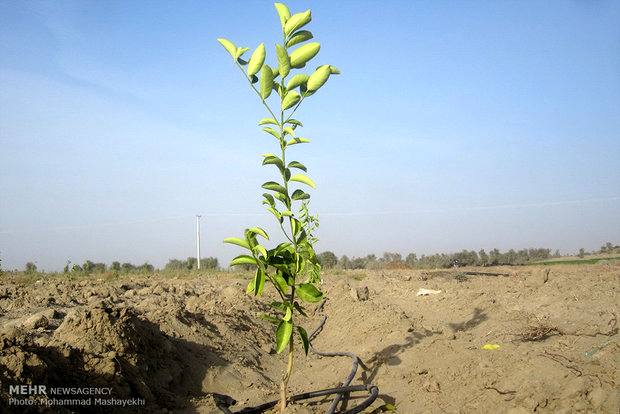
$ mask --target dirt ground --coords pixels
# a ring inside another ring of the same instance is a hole
[[[462,269],[446,271],[417,271],[409,270],[326,272],[323,286],[328,298],[322,310],[300,321],[310,333],[326,314],[329,318],[313,345],[321,351],[352,351],[366,364],[352,384],[376,384],[380,396],[367,412],[379,413],[394,404],[397,413],[528,413],[619,412],[618,363],[620,352],[617,317],[620,263],[597,265]],[[232,411],[278,398],[277,389],[286,358],[273,352],[272,325],[255,317],[268,308],[243,292],[248,280],[231,274],[168,279],[163,276],[65,280],[59,277],[30,280],[5,274],[0,281],[0,412],[124,412],[132,409],[116,407],[9,407],[9,384],[45,384],[49,386],[110,387],[116,398],[143,397],[147,405],[133,410],[147,412],[220,413],[211,393],[225,394],[238,400]],[[306,356],[298,351],[290,391],[296,393],[338,386],[351,370],[350,358]],[[325,413],[330,400],[317,400],[312,404],[291,406],[290,413]],[[508,276],[466,275],[464,271],[499,272]],[[420,288],[442,291],[428,296],[416,296]],[[498,349],[482,349],[485,344],[500,345]],[[349,408],[361,400],[350,399]]]

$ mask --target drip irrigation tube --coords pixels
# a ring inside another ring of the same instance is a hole
[[[339,403],[342,401],[343,397],[348,396],[353,392],[357,392],[368,391],[368,397],[358,405],[347,410],[338,412],[337,414],[356,414],[361,412],[372,404],[377,398],[379,391],[378,387],[371,385],[350,385],[355,377],[358,368],[360,364],[366,368],[358,356],[350,352],[322,352],[315,349],[312,342],[322,330],[328,316],[324,316],[316,329],[309,335],[310,349],[314,354],[325,357],[342,356],[350,357],[352,361],[352,368],[349,374],[340,387],[308,392],[291,396],[288,401],[294,402],[329,395],[336,395],[325,414],[335,414]],[[229,396],[220,394],[212,394],[215,400],[217,407],[225,414],[259,414],[276,406],[280,400],[271,401],[254,407],[248,407],[236,412],[230,411],[230,406],[236,404],[235,400]],[[321,309],[325,303],[325,299],[319,306],[317,310]]]

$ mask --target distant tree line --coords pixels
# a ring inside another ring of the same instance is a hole
[[[469,266],[524,265],[529,263],[561,257],[559,250],[552,253],[550,249],[542,248],[535,248],[516,250],[512,249],[502,252],[495,248],[487,252],[483,248],[477,252],[473,250],[464,250],[454,253],[441,253],[430,255],[422,255],[418,257],[416,253],[409,253],[404,259],[399,252],[385,252],[382,257],[378,257],[374,254],[369,254],[363,257],[349,257],[345,254],[339,258],[332,251],[326,251],[316,255],[324,268],[356,269],[435,268],[445,268]],[[64,273],[80,273],[92,274],[109,272],[118,273],[152,273],[156,270],[154,266],[148,263],[137,265],[127,262],[114,261],[109,267],[104,263],[87,260],[81,265],[72,264],[69,260],[63,270]],[[197,269],[197,259],[189,256],[186,260],[170,259],[163,269],[165,271],[180,271]],[[598,251],[589,252],[582,248],[577,252],[577,256],[582,258],[588,255],[599,254],[620,254],[620,246],[607,241]],[[201,258],[201,270],[219,269],[218,259],[214,257]],[[36,264],[32,261],[25,264],[25,273],[33,274],[38,272]],[[2,274],[1,261],[0,259],[0,274]]]
[[[577,254],[578,258],[583,258],[586,256],[600,254],[620,254],[620,246],[612,244],[611,242],[607,242],[606,244],[601,246],[599,250],[590,252],[586,251],[584,248],[580,248]]]
[[[615,245],[610,242],[608,242],[600,248],[599,253],[604,254],[620,254],[620,245]]]
[[[118,261],[114,261],[109,267],[104,263],[98,262],[94,262],[90,260],[86,260],[82,265],[78,264],[72,264],[69,260],[63,269],[63,273],[74,273],[97,274],[105,273],[108,271],[114,273],[151,273],[155,271],[154,266],[147,262],[138,266],[128,262],[122,263]]]
[[[82,264],[73,264],[69,260],[63,269],[63,273],[68,274],[74,273],[87,274],[102,274],[108,272],[120,274],[137,273],[154,273],[157,269],[151,264],[147,262],[137,265],[127,262],[114,261],[109,266],[104,263],[87,260]],[[189,256],[186,260],[170,259],[163,269],[165,271],[171,271],[192,270],[197,269],[197,259]],[[201,270],[214,269],[219,269],[218,259],[214,257],[200,258]],[[23,271],[28,274],[34,274],[38,272],[36,264],[32,262],[27,262]]]
[[[422,255],[418,257],[416,253],[410,253],[403,259],[400,253],[392,252],[386,252],[379,258],[372,254],[361,257],[349,258],[346,254],[339,258],[331,251],[320,253],[317,257],[324,268],[357,269],[384,269],[407,268],[446,268],[468,266],[522,265],[529,263],[548,259],[560,256],[558,251],[552,254],[550,249],[540,248],[533,249],[509,250],[503,253],[497,249],[493,249],[487,253],[484,249],[477,252],[473,250],[464,250],[454,253],[441,253],[430,255]]]
[[[164,270],[167,271],[192,270],[197,269],[197,265],[198,263],[196,257],[188,257],[186,260],[172,259],[165,265]],[[206,258],[201,258],[200,263],[201,270],[210,269],[219,269],[219,264],[218,259],[214,257],[208,257]]]

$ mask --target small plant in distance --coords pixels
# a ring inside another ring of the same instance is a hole
[[[258,239],[270,240],[268,234],[260,227],[246,228],[243,238],[228,238],[223,241],[246,248],[247,252],[233,259],[230,265],[249,265],[255,268],[255,275],[246,288],[248,293],[260,296],[266,283],[270,283],[281,300],[270,303],[275,315],[261,315],[276,325],[275,334],[276,350],[279,354],[288,348],[288,364],[280,386],[280,409],[285,410],[287,403],[287,385],[293,369],[294,333],[298,334],[306,354],[309,347],[308,335],[305,329],[296,323],[296,314],[305,315],[302,303],[317,303],[324,298],[317,286],[321,279],[320,272],[321,268],[313,247],[316,240],[313,233],[318,225],[318,219],[309,212],[309,194],[304,191],[306,187],[315,188],[315,182],[307,175],[307,168],[300,161],[287,159],[287,150],[299,144],[308,143],[308,139],[297,135],[302,123],[292,117],[303,102],[318,91],[327,81],[331,75],[339,74],[339,70],[327,63],[305,73],[292,73],[298,69],[304,69],[320,50],[320,43],[307,41],[313,40],[313,34],[304,28],[311,20],[311,10],[291,15],[287,6],[281,3],[274,3],[280,19],[283,43],[275,45],[275,56],[278,62],[272,67],[265,63],[266,51],[263,43],[259,44],[247,61],[243,56],[250,48],[237,46],[223,37],[217,40],[230,54],[236,67],[241,71],[270,115],[258,122],[265,133],[276,140],[280,152],[263,154],[263,165],[274,167],[279,174],[277,180],[265,182],[261,187],[265,190],[263,203],[276,220],[286,241],[269,250]],[[274,110],[268,101],[270,97],[277,102],[278,109]],[[294,184],[305,187],[292,189]]]

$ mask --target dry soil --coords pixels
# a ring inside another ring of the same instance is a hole
[[[367,412],[380,412],[394,405],[398,413],[571,413],[576,412],[615,413],[619,412],[618,367],[619,350],[617,312],[620,264],[610,263],[599,265],[465,269],[445,271],[381,270],[326,273],[323,288],[329,298],[320,311],[298,321],[311,332],[326,314],[329,318],[313,345],[321,351],[352,351],[365,363],[353,383],[378,385],[381,395]],[[268,297],[257,300],[245,294],[246,276],[221,274],[174,278],[159,276],[110,279],[49,277],[36,280],[6,275],[0,281],[0,412],[46,412],[45,408],[18,408],[8,405],[9,384],[46,384],[50,386],[110,386],[116,398],[141,397],[147,402],[140,412],[220,413],[212,393],[224,394],[238,400],[232,411],[274,399],[286,357],[274,353],[271,324],[255,317],[267,309],[264,304]],[[296,393],[338,386],[351,370],[351,359],[321,357],[297,351],[290,391]],[[330,401],[316,400],[310,404],[291,406],[290,413],[324,413]],[[95,412],[97,407],[73,407],[66,409],[55,407],[47,412]],[[508,276],[466,275],[467,271],[502,272]],[[426,296],[415,295],[421,287],[442,292]],[[353,407],[359,400],[352,397],[347,406]],[[496,349],[482,349],[486,344],[500,346]]]

